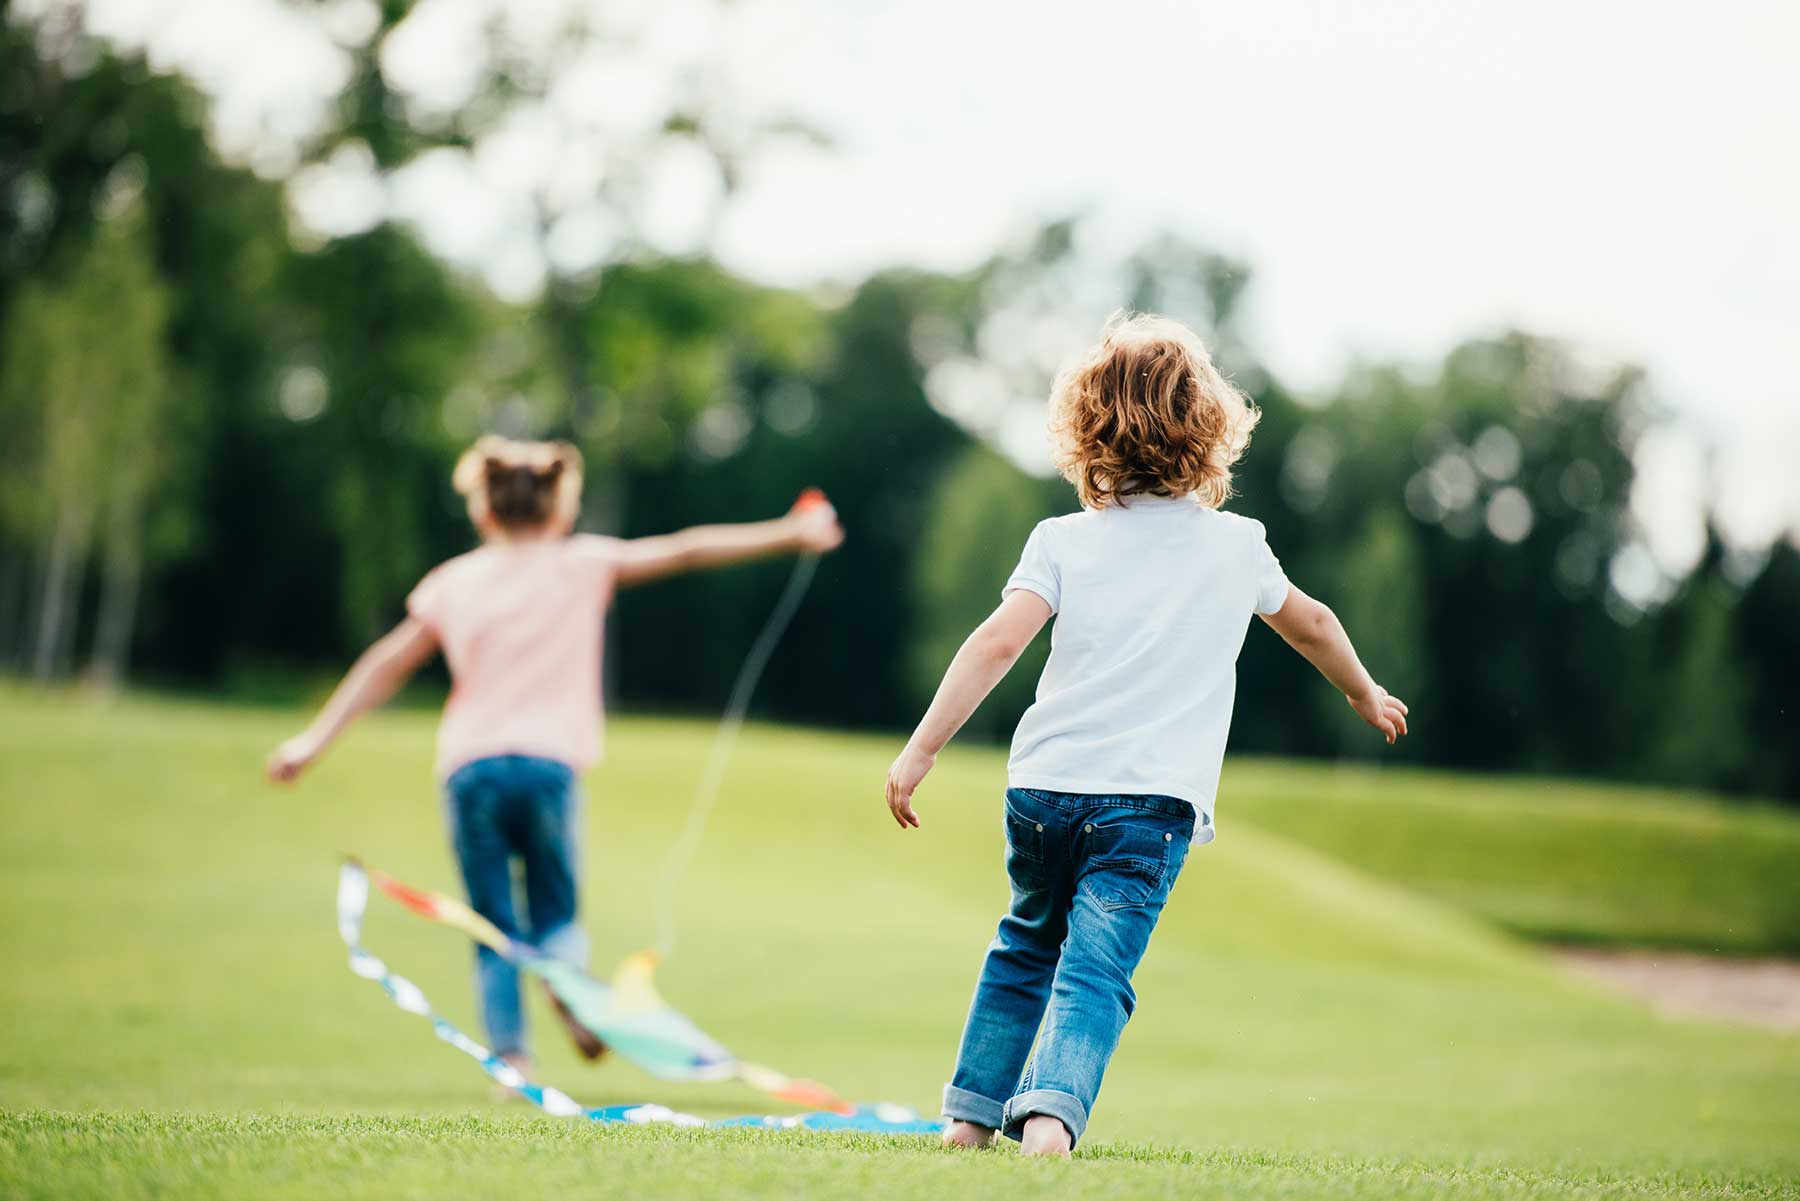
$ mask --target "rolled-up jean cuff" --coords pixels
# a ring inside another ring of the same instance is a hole
[[[1080,1100],[1071,1094],[1057,1090],[1035,1089],[1014,1096],[1004,1107],[1004,1116],[1000,1129],[1005,1136],[1016,1140],[1022,1137],[1023,1127],[1027,1119],[1038,1114],[1053,1116],[1063,1122],[1071,1137],[1071,1145],[1079,1141],[1085,1129],[1087,1114]]]
[[[1003,1103],[957,1087],[946,1084],[943,1095],[943,1116],[953,1121],[963,1121],[995,1129],[1002,1125],[1004,1114]]]

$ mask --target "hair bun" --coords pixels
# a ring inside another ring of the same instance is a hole
[[[479,527],[491,522],[509,528],[538,527],[558,515],[572,523],[581,485],[582,461],[579,450],[567,442],[519,442],[494,435],[484,435],[459,458],[451,479],[457,491],[467,497],[470,516]]]

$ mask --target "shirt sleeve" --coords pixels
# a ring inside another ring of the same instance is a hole
[[[582,567],[603,602],[609,602],[615,589],[620,563],[624,553],[624,540],[615,537],[589,534],[577,534],[570,537],[570,554]]]
[[[1255,586],[1255,611],[1260,614],[1274,614],[1283,607],[1290,587],[1289,582],[1267,541],[1265,527],[1259,522],[1255,522],[1256,538],[1253,554],[1253,575]]]
[[[1040,523],[1034,530],[1027,541],[1018,564],[1002,590],[1002,597],[1016,590],[1029,591],[1043,599],[1049,606],[1053,614],[1059,610],[1060,590],[1060,574],[1051,554],[1045,523]]]
[[[574,534],[569,539],[570,553],[579,561],[607,571],[616,571],[624,548],[623,540],[615,537],[590,534]]]
[[[441,639],[447,602],[447,582],[445,566],[441,565],[426,574],[409,594],[406,600],[406,610],[409,615],[422,623]]]

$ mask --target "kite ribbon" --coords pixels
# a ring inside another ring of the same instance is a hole
[[[348,950],[351,972],[378,984],[401,1010],[427,1018],[438,1038],[477,1061],[489,1077],[553,1116],[582,1117],[595,1122],[853,1131],[901,1134],[933,1134],[943,1129],[941,1123],[922,1119],[914,1110],[891,1104],[847,1106],[793,1115],[753,1115],[712,1121],[653,1103],[586,1108],[558,1089],[528,1081],[523,1074],[437,1013],[417,985],[396,973],[362,944],[361,934],[371,880],[405,906],[454,925],[504,955],[520,945],[452,899],[412,888],[350,860],[340,868],[337,903],[339,932]],[[740,1078],[779,1096],[783,1084],[806,1086],[836,1100],[829,1091],[808,1082],[791,1081],[774,1071],[737,1061],[693,1030],[705,1044],[703,1054],[694,1055],[691,1072],[662,1070],[658,1074],[695,1079]],[[434,913],[439,903],[465,911],[468,922]],[[621,1040],[620,1053],[645,1046]],[[589,980],[598,991],[606,987]],[[556,963],[539,956],[541,963]],[[793,1091],[808,1096],[804,1088]]]

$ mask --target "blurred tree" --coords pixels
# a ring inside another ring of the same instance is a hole
[[[1603,763],[1621,771],[1641,752],[1635,725],[1594,720],[1627,703],[1609,693],[1626,664],[1628,636],[1606,604],[1606,566],[1628,538],[1629,433],[1639,419],[1635,372],[1595,381],[1575,369],[1556,344],[1517,334],[1455,348],[1435,377],[1422,381],[1398,369],[1366,368],[1280,445],[1260,430],[1250,455],[1278,465],[1278,494],[1289,513],[1278,548],[1296,582],[1338,606],[1374,674],[1420,709],[1422,733],[1399,753],[1440,762],[1588,771]],[[1354,746],[1358,733],[1329,697],[1334,715],[1325,727]]]
[[[506,185],[523,199],[525,225],[512,231],[515,264],[526,279],[542,274],[542,289],[528,283],[542,367],[532,373],[553,382],[553,404],[520,408],[509,380],[467,395],[480,426],[574,439],[582,447],[591,467],[584,523],[612,531],[623,521],[622,470],[638,455],[663,456],[705,405],[694,389],[725,384],[729,367],[717,358],[666,362],[646,371],[646,354],[664,343],[656,322],[709,302],[697,294],[661,310],[636,307],[633,296],[612,296],[612,287],[634,280],[609,269],[654,256],[647,230],[667,223],[672,197],[663,182],[673,168],[686,181],[674,207],[694,210],[688,243],[676,253],[704,254],[749,158],[772,138],[823,142],[818,132],[788,114],[757,118],[720,82],[730,77],[715,61],[720,48],[707,40],[671,60],[659,28],[692,17],[688,29],[712,29],[726,6],[719,0],[684,0],[634,11],[568,7],[557,13],[500,11],[484,26],[479,61],[464,64],[469,82],[461,101],[449,109],[395,87],[390,53],[418,29],[453,18],[454,0],[386,0],[368,37],[347,45],[355,64],[339,104],[340,120],[309,148],[315,162],[346,148],[368,152],[372,169],[386,182],[432,153],[459,157],[465,167],[520,136],[545,137],[558,149],[553,158],[516,163]],[[611,75],[635,79],[630,103],[574,103]],[[677,323],[666,330],[678,344],[687,332]],[[688,282],[719,275],[702,266]]]
[[[100,384],[107,389],[100,431],[106,472],[98,488],[104,507],[102,583],[93,647],[91,677],[101,688],[115,688],[124,677],[135,623],[145,552],[146,518],[154,490],[162,485],[168,468],[171,409],[177,398],[166,340],[168,305],[166,289],[153,264],[141,201],[142,161],[128,158],[115,172],[102,206],[106,217],[94,242],[91,275],[95,289],[105,289],[103,314],[110,318],[108,362],[112,378]]]
[[[451,285],[441,266],[400,230],[386,225],[292,258],[282,281],[283,293],[295,302],[294,319],[283,342],[290,356],[277,385],[277,403],[286,417],[326,443],[335,462],[321,475],[316,504],[324,505],[334,531],[343,628],[352,644],[373,640],[397,615],[397,602],[439,557],[426,532],[432,507],[425,499],[444,491],[457,448],[442,425],[441,402],[463,372],[477,328],[477,308]],[[290,562],[288,572],[311,570],[305,562]]]
[[[159,327],[163,367],[99,398],[96,427],[136,431],[137,449],[123,476],[145,504],[121,503],[107,520],[108,575],[95,668],[102,677],[118,672],[132,640],[164,670],[207,673],[225,655],[247,623],[245,557],[219,554],[237,548],[226,535],[256,506],[219,484],[245,463],[244,437],[274,411],[258,404],[269,376],[280,302],[273,288],[276,264],[289,253],[278,189],[218,163],[199,124],[203,108],[186,84],[102,52],[81,34],[72,10],[54,10],[40,26],[0,23],[0,254],[0,317],[29,348],[21,361],[53,353],[40,333],[18,333],[18,322],[43,322],[31,290],[71,277],[71,262],[98,253],[99,279],[126,272],[120,295],[92,288],[83,304],[126,307],[135,316],[115,330],[102,311],[82,316],[99,338],[80,347],[85,358],[106,358],[116,344],[140,360],[149,355],[149,330]],[[281,480],[282,458],[270,454],[250,472],[265,491]],[[136,285],[147,257],[159,278],[160,300],[145,299]],[[29,544],[1,532],[9,565],[32,554]],[[109,238],[124,242],[118,263],[93,247]],[[287,513],[289,541],[304,512]],[[147,568],[153,576],[143,588],[133,579]]]
[[[337,461],[313,501],[325,509],[333,535],[341,635],[333,641],[345,648],[372,640],[397,614],[397,601],[431,564],[435,555],[425,534],[430,508],[419,504],[447,474],[455,453],[442,420],[444,400],[471,363],[470,351],[480,331],[479,302],[463,293],[440,262],[380,213],[370,229],[336,238],[287,259],[280,286],[294,318],[280,344],[286,358],[276,379],[276,403],[283,416],[309,430]],[[385,37],[418,6],[408,0],[382,0],[367,37],[347,39],[353,66],[338,104],[338,123],[319,132],[308,152],[315,161],[349,146],[366,152],[376,172],[390,172],[438,141],[414,126],[380,66]],[[308,571],[311,565],[293,561],[289,572]]]
[[[1655,687],[1654,736],[1645,750],[1644,775],[1667,782],[1739,789],[1749,784],[1752,752],[1747,671],[1734,643],[1733,615],[1739,601],[1738,592],[1708,563],[1688,582],[1683,595],[1670,605],[1659,623],[1672,645],[1659,659],[1665,666]]]
[[[104,683],[116,681],[122,669],[136,604],[144,510],[158,471],[159,430],[170,394],[164,334],[167,301],[150,259],[138,195],[140,166],[126,160],[101,202],[105,217],[88,242],[57,271],[29,284],[10,310],[0,387],[8,426],[20,432],[7,496],[14,533],[42,546],[43,566],[31,656],[32,674],[42,681],[65,673],[73,655],[89,553],[98,521],[104,520],[104,577],[94,664]],[[42,527],[41,538],[31,538],[34,523]]]
[[[568,434],[588,449],[593,527],[634,534],[783,510],[804,484],[827,487],[851,529],[766,678],[760,711],[834,723],[902,726],[914,718],[958,638],[990,607],[1032,521],[1074,507],[1061,482],[1032,477],[1050,373],[1115,304],[1167,310],[1201,331],[1264,414],[1232,508],[1261,520],[1294,581],[1340,609],[1376,675],[1418,703],[1404,758],[1475,767],[1637,775],[1800,796],[1800,557],[1789,540],[1771,548],[1759,571],[1740,548],[1716,552],[1682,585],[1631,583],[1651,561],[1629,508],[1633,449],[1650,413],[1636,372],[1581,370],[1553,341],[1521,335],[1472,340],[1429,371],[1367,365],[1320,403],[1299,403],[1235,336],[1243,265],[1171,238],[1099,263],[1071,221],[1047,226],[1020,251],[958,276],[890,272],[836,298],[752,285],[650,229],[669,156],[700,166],[702,227],[718,212],[747,152],[764,135],[702,72],[679,68],[625,129],[574,119],[579,145],[539,191],[530,253],[544,259],[543,301],[512,305],[459,280],[402,226],[290,241],[282,186],[222,163],[204,133],[205,106],[185,83],[105,53],[81,34],[78,4],[32,26],[0,19],[0,651],[9,662],[70,663],[77,629],[96,628],[96,675],[117,672],[128,646],[135,663],[184,680],[240,682],[257,664],[332,666],[398,610],[415,576],[471,541],[447,469],[456,449],[483,429]],[[635,54],[631,20],[553,40],[568,53],[538,63],[506,15],[477,77],[474,99],[432,114],[395,90],[385,66],[406,25],[450,1],[385,3],[351,47],[353,80],[314,160],[346,147],[367,158],[379,189],[427,152],[479,151]],[[620,689],[629,700],[666,706],[716,706],[786,572],[779,562],[658,585],[620,601]],[[1311,671],[1267,631],[1251,630],[1241,667],[1234,746],[1317,755],[1373,747]],[[971,731],[1001,735],[1031,691],[1034,663],[1022,664]],[[99,603],[79,601],[95,544],[106,550]]]
[[[786,351],[736,355],[741,368],[725,398],[728,417],[709,409],[663,461],[631,471],[627,534],[650,533],[690,522],[778,515],[809,484],[824,487],[853,536],[820,567],[810,598],[767,673],[759,708],[762,712],[837,724],[892,724],[905,713],[904,648],[911,627],[912,575],[925,547],[919,533],[938,477],[970,439],[924,402],[920,367],[909,346],[914,322],[952,302],[965,285],[928,276],[896,274],[872,278],[838,311],[798,310],[791,294],[768,297],[751,329],[787,331],[772,343]],[[621,694],[660,704],[718,704],[788,571],[787,564],[772,563],[745,570],[679,579],[621,598],[618,626],[632,633],[619,644]],[[765,332],[746,345],[771,345]]]
[[[1329,563],[1330,572],[1308,587],[1328,597],[1347,629],[1352,631],[1360,657],[1383,685],[1425,714],[1434,711],[1427,619],[1431,598],[1427,591],[1420,544],[1401,505],[1392,501],[1365,510],[1356,534]],[[1308,679],[1305,690],[1320,729],[1330,738],[1332,754],[1368,760],[1396,750],[1380,744],[1334,690]],[[1417,755],[1417,743],[1403,746],[1402,754]]]
[[[963,640],[993,610],[1032,529],[1047,516],[1070,507],[1071,489],[1059,478],[1033,478],[987,446],[977,445],[964,450],[936,488],[919,543],[931,551],[919,556],[914,582],[913,636],[908,640],[908,694],[912,710],[922,713]],[[1013,727],[1034,698],[1038,677],[1049,654],[1048,636],[1036,640],[965,727],[971,737],[994,741],[1009,741]]]
[[[1800,620],[1800,550],[1791,539],[1780,539],[1769,549],[1767,561],[1748,587],[1732,612],[1735,656],[1726,660],[1747,678],[1746,688],[1739,694],[1749,746],[1747,769],[1749,787],[1770,795],[1800,799]]]

